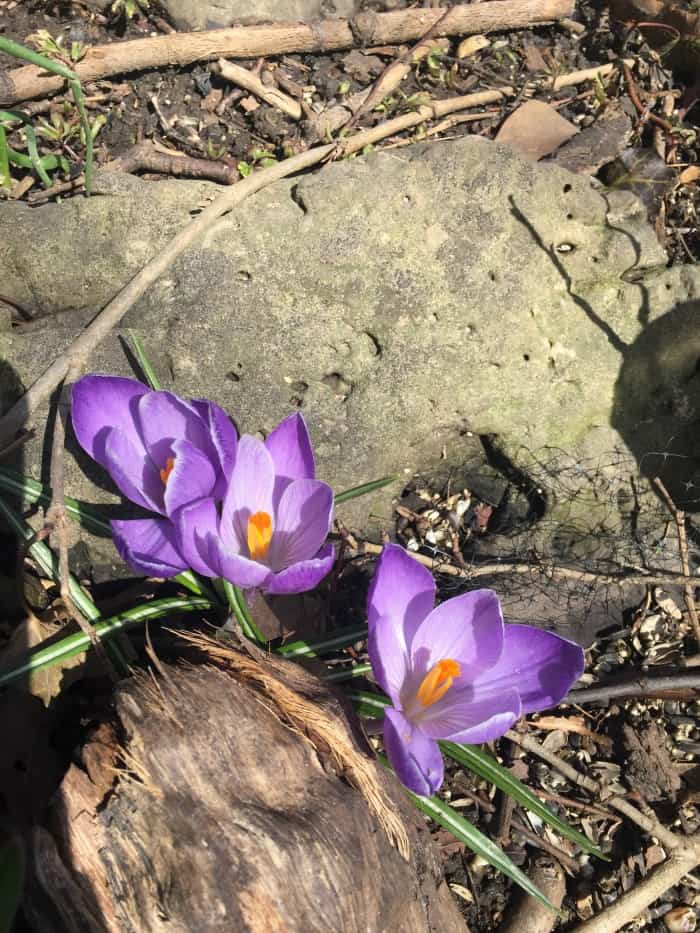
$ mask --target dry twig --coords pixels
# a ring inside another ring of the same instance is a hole
[[[316,147],[247,177],[222,194],[171,240],[169,244],[142,269],[102,311],[68,349],[63,352],[35,382],[24,395],[0,420],[0,444],[4,438],[12,442],[14,433],[29,421],[36,410],[65,376],[71,363],[80,364],[119,322],[127,311],[188,247],[207,231],[212,224],[252,194],[283,178],[323,162],[336,152],[337,143]],[[418,110],[355,134],[342,142],[345,154],[360,151],[367,145],[414,125],[470,107],[499,100],[513,92],[513,88],[504,88],[498,91],[483,92],[435,102]],[[570,84],[584,81],[610,72],[616,65],[609,65],[562,77]],[[446,568],[442,571],[462,575],[464,571]],[[654,578],[650,576],[636,582],[654,583]],[[505,6],[511,0],[496,0],[496,5]],[[521,568],[517,572],[533,572],[532,567]],[[674,581],[667,575],[662,582],[669,583]],[[596,581],[605,582],[603,578],[592,575]],[[583,579],[586,575],[576,573],[577,579]],[[483,9],[488,3],[481,3],[477,9]],[[365,545],[369,554],[371,545]],[[470,576],[479,574],[469,571]]]
[[[668,491],[660,478],[656,476],[654,483],[659,491],[674,519],[677,532],[682,573],[687,578],[691,578],[688,550],[687,536],[685,524],[685,512],[678,509]],[[700,623],[695,602],[693,589],[700,581],[699,579],[695,584],[687,583],[684,588],[684,598],[695,636],[696,641],[700,646]]]
[[[59,561],[59,580],[61,600],[70,616],[76,620],[82,630],[90,639],[92,645],[108,672],[115,674],[103,644],[99,639],[93,625],[78,609],[71,597],[69,584],[70,576],[67,533],[68,519],[65,507],[64,490],[64,470],[65,424],[70,408],[70,392],[73,370],[70,369],[66,378],[59,389],[53,433],[51,453],[50,482],[52,493],[51,503],[46,513],[46,525],[50,531],[58,551]]]
[[[212,71],[217,72],[226,80],[250,92],[270,105],[283,112],[295,120],[300,120],[303,113],[301,103],[277,88],[266,85],[251,71],[221,57],[215,65],[210,66]]]
[[[222,58],[252,58],[296,52],[331,52],[359,45],[394,45],[417,40],[436,22],[444,16],[445,9],[409,9],[383,13],[364,12],[351,19],[328,19],[309,25],[301,23],[281,23],[151,37],[107,44],[89,49],[74,69],[83,82],[134,71]],[[551,22],[572,14],[574,7],[573,0],[487,0],[481,3],[453,6],[438,31],[439,35],[463,35],[526,27],[536,23]],[[12,106],[21,101],[49,95],[64,87],[64,80],[33,65],[26,65],[0,75],[0,107]]]
[[[156,150],[150,141],[144,141],[133,146],[119,157],[106,164],[103,168],[107,171],[118,171],[132,173],[144,171],[178,177],[186,177],[207,179],[223,185],[231,185],[240,178],[237,171],[224,163],[206,159],[200,159],[181,154],[175,155]]]
[[[540,758],[571,781],[598,798],[603,788],[599,782],[582,773],[530,736],[509,729],[506,736],[521,747]],[[687,840],[664,827],[655,816],[647,816],[620,796],[612,796],[605,799],[606,805],[617,810],[650,835],[655,836],[667,850],[672,851],[685,846]]]
[[[694,673],[652,677],[641,677],[630,680],[616,681],[570,691],[564,702],[581,705],[631,697],[674,697],[691,698],[700,694],[700,671]]]

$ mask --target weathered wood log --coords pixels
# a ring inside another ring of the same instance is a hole
[[[136,674],[119,689],[112,715],[105,719],[82,750],[81,765],[70,765],[52,808],[51,831],[35,831],[25,912],[35,930],[65,929],[79,933],[205,933],[209,931],[314,933],[387,931],[453,933],[467,929],[442,877],[438,858],[423,822],[394,777],[374,760],[365,740],[337,700],[315,676],[294,665],[275,663],[273,684],[252,660],[236,665],[184,664],[162,668],[159,675]],[[388,805],[389,825],[398,818],[408,841],[408,859],[402,855],[377,817],[379,797]],[[358,754],[365,778],[337,771],[339,760],[348,760]],[[320,744],[326,723],[336,733],[341,754]],[[304,709],[319,711],[308,731],[300,728]],[[365,779],[378,795],[369,807]],[[284,708],[292,694],[300,699],[297,707]]]

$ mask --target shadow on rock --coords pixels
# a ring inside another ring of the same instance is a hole
[[[624,351],[622,364],[616,385],[611,422],[636,458],[641,473],[651,481],[656,477],[660,478],[679,507],[694,512],[700,510],[700,301],[691,301],[678,305],[670,312],[649,324],[635,341]]]

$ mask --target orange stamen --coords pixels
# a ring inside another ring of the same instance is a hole
[[[429,707],[442,698],[452,685],[454,678],[460,675],[461,671],[460,665],[457,661],[450,659],[438,661],[423,679],[417,691],[417,698],[424,707]]]
[[[247,539],[250,556],[253,560],[264,560],[267,555],[270,545],[272,537],[272,518],[267,512],[259,511],[249,517],[247,529]]]
[[[166,486],[170,475],[174,467],[175,459],[174,457],[168,457],[166,461],[166,467],[160,470],[159,472],[161,480],[164,486]]]

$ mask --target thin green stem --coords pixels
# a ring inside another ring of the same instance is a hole
[[[243,633],[247,638],[261,646],[267,645],[267,641],[250,614],[243,591],[226,580],[222,580],[222,586],[228,602],[230,609],[240,625]]]

